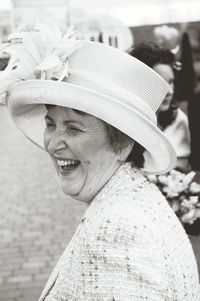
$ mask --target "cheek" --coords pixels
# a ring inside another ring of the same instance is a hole
[[[73,152],[81,159],[79,160],[85,163],[90,163],[90,161],[95,159],[96,154],[98,153],[98,149],[94,143],[92,143],[89,141],[81,142],[81,140],[75,149],[73,144],[74,151]],[[69,144],[69,149],[70,147],[70,142]]]
[[[46,151],[48,151],[48,147],[50,139],[50,135],[48,134],[46,130],[45,129],[44,136],[44,146]]]
[[[86,144],[84,148],[85,150],[85,161],[92,166],[98,167],[99,168],[103,167],[111,161],[112,161],[116,154],[114,151],[107,142],[101,142],[98,140],[94,141],[91,145],[87,144]]]
[[[73,144],[73,151],[82,162],[86,164],[90,164],[94,163],[94,164],[98,161],[103,162],[100,159],[104,154],[108,152],[108,146],[104,141],[102,144],[101,138],[97,139],[88,140],[82,141],[79,140],[77,144]],[[72,147],[69,142],[69,148]],[[77,145],[77,147],[74,146]]]
[[[174,85],[170,84],[172,85],[168,85],[170,86],[169,90],[170,88],[170,94],[173,94],[174,92]]]

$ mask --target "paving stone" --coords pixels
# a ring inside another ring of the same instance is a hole
[[[12,290],[2,291],[0,288],[0,300],[4,301],[13,300],[14,298],[20,300],[21,292],[20,290],[14,289],[16,290]]]
[[[13,270],[12,272],[12,276],[24,275],[28,275],[26,274],[33,276],[38,275],[40,272],[40,268],[36,267],[37,268],[31,268],[33,269],[29,268],[27,271],[27,269]]]
[[[40,295],[35,295],[31,296],[30,294],[27,296],[21,297],[20,296],[20,301],[37,301],[39,296]],[[18,301],[19,299],[15,300]]]
[[[6,280],[7,283],[14,283],[27,282],[31,282],[32,278],[31,275],[17,275],[15,276],[7,277]]]
[[[18,283],[4,283],[4,284],[0,286],[0,291],[2,292],[13,291],[18,290]]]
[[[49,273],[45,273],[43,274],[41,273],[35,276],[37,277],[35,277],[39,282],[39,280],[46,281],[48,280]]]
[[[17,286],[17,290],[21,290],[22,294],[24,290],[30,290],[28,289],[32,290],[33,288],[37,291],[39,292],[37,293],[41,293],[42,290],[44,286],[45,282],[46,281],[38,280],[33,280],[30,282],[19,282]]]
[[[38,261],[31,262],[31,261],[29,262],[25,262],[22,264],[22,268],[25,269],[40,268],[44,267],[46,266],[46,262],[42,262],[44,261],[40,262],[38,259]]]
[[[0,268],[0,277],[2,277],[6,278],[7,276],[11,276],[13,274],[13,270],[9,267],[5,266],[2,268]]]

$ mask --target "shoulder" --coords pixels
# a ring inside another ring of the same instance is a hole
[[[183,134],[181,135],[184,135],[184,141],[187,141],[188,145],[190,142],[190,134],[189,123],[187,115],[180,109],[178,109],[178,116],[177,125],[177,129],[179,129],[179,132]]]
[[[188,124],[188,118],[186,114],[179,108],[178,107],[176,120],[179,122],[185,123]]]
[[[92,237],[92,241],[99,240],[107,241],[111,243],[117,240],[119,244],[129,243],[127,244],[135,243],[135,241],[130,241],[130,237],[139,237],[152,243],[152,214],[148,207],[154,207],[156,211],[159,203],[166,203],[166,200],[154,184],[149,183],[148,179],[143,179],[143,181],[126,191],[118,192],[115,193],[107,199],[104,206],[97,209],[97,211],[90,215],[90,219],[88,222],[87,231],[88,237]]]
[[[182,135],[186,133],[186,131],[189,136],[189,124],[187,115],[179,108],[178,107],[176,117],[171,125],[170,125],[163,131],[168,135],[174,135],[174,131],[176,131],[176,135]]]

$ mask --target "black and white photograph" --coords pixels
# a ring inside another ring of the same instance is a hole
[[[0,212],[0,301],[200,301],[200,285],[199,280],[200,264],[200,0],[84,0],[0,0]]]

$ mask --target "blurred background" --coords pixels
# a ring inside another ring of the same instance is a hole
[[[72,236],[86,208],[85,204],[75,201],[65,196],[58,187],[55,173],[50,161],[45,152],[39,149],[26,140],[16,128],[8,114],[6,106],[2,104],[0,108],[0,256],[0,301],[28,301],[37,300],[46,281],[53,267]],[[189,119],[191,135],[191,165],[194,170],[200,170],[200,151],[198,144],[200,128],[200,18],[200,0],[142,0],[138,1],[133,0],[25,0],[0,0],[0,42],[4,44],[10,32],[31,28],[37,20],[51,24],[52,21],[56,22],[62,27],[74,25],[79,31],[79,38],[104,43],[120,49],[126,51],[135,45],[142,42],[153,42],[172,51],[177,59],[181,64],[181,81],[177,90],[177,97],[180,108],[186,113]],[[200,239],[198,235],[188,235],[192,243],[200,271]],[[2,71],[4,62],[0,61]]]

